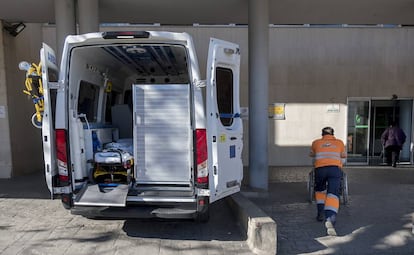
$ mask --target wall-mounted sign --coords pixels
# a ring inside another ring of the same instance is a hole
[[[269,105],[269,118],[272,118],[278,120],[285,120],[285,103],[272,103],[274,104]]]
[[[329,104],[327,107],[327,112],[330,113],[339,113],[340,111],[340,104]]]

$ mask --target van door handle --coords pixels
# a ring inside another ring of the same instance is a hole
[[[230,140],[236,140],[238,138],[236,137],[231,137]]]

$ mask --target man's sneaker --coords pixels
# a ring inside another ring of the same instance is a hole
[[[332,236],[337,236],[337,234],[335,228],[333,224],[330,220],[328,220],[325,222],[325,226],[327,231],[327,235]]]
[[[325,217],[324,218],[324,213],[318,213],[317,218],[316,216],[317,221],[321,222],[324,221]]]

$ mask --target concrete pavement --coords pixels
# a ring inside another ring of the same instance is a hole
[[[48,199],[48,193],[41,175],[5,180],[0,180],[0,254],[154,254],[208,254],[252,254],[248,247],[245,234],[240,231],[241,223],[236,221],[225,200],[214,203],[210,223],[200,224],[190,221],[91,220],[78,216],[72,215],[60,205],[60,201]],[[349,203],[339,209],[337,227],[338,237],[326,237],[324,225],[315,220],[316,212],[315,205],[307,201],[306,179],[308,170],[296,170],[288,176],[297,176],[283,182],[270,183],[268,193],[256,195],[245,190],[241,192],[277,223],[277,255],[305,254],[310,255],[332,254],[355,255],[392,255],[414,255],[414,236],[412,232],[412,217],[414,217],[414,168],[402,166],[396,169],[388,167],[348,167],[343,170],[348,173],[349,195]]]
[[[57,254],[114,255],[128,254],[167,255],[183,254],[196,255],[224,255],[233,254],[248,255],[252,254],[246,243],[245,238],[224,200],[213,204],[210,222],[204,224],[191,221],[124,220],[92,220],[71,214],[62,207],[59,200],[50,200],[42,174],[37,175],[20,177],[10,180],[0,180],[0,255]]]
[[[327,237],[323,223],[316,222],[316,205],[307,202],[307,194],[306,183],[302,182],[276,183],[270,183],[268,196],[253,196],[249,198],[277,222],[277,255],[306,254],[312,255],[321,254],[366,255],[382,254],[389,255],[414,255],[414,236],[412,232],[412,217],[414,217],[414,168],[400,167],[396,169],[389,167],[348,167],[344,169],[348,173],[349,194],[350,202],[345,206],[341,206],[338,216],[336,228],[339,237]]]

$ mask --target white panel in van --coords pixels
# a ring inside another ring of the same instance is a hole
[[[134,163],[136,182],[150,184],[189,184],[191,178],[192,152],[192,136],[190,116],[190,86],[187,84],[174,84],[172,85],[133,85],[134,130]]]

